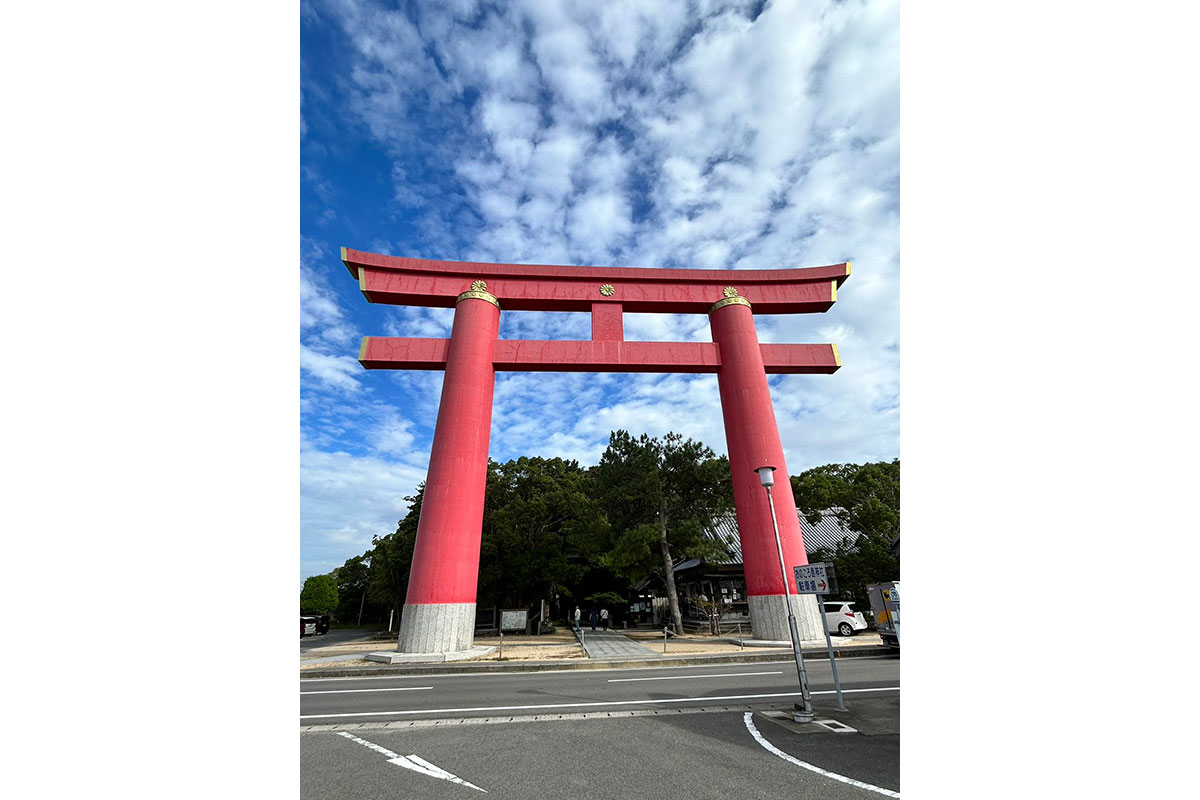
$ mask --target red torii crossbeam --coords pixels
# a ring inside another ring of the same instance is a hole
[[[366,369],[421,369],[446,371],[398,647],[404,653],[447,653],[468,650],[472,642],[494,376],[495,371],[653,372],[717,373],[754,634],[761,639],[788,640],[787,609],[767,501],[754,469],[769,463],[788,475],[766,380],[766,374],[830,374],[842,366],[835,344],[759,344],[751,311],[763,314],[824,312],[836,302],[838,288],[850,274],[850,262],[830,266],[773,270],[710,270],[526,265],[441,261],[389,256],[342,248],[342,260],[370,303],[456,308],[451,339],[364,337],[358,359]],[[592,339],[584,341],[497,340],[500,308],[512,310],[591,312]],[[713,343],[624,341],[623,313],[708,313]],[[789,481],[779,482],[774,497],[785,562],[789,568],[808,563]],[[804,638],[820,638],[824,624],[814,602],[791,599]]]

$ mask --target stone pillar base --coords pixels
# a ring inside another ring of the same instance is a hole
[[[748,597],[752,629],[754,638],[778,641],[790,641],[787,606],[784,595],[752,595]],[[824,640],[823,614],[815,595],[806,594],[802,595],[792,594],[790,598],[796,619],[797,629],[801,641]]]
[[[403,608],[399,633],[397,652],[404,653],[453,653],[472,650],[476,607],[475,603],[457,604],[406,604]]]

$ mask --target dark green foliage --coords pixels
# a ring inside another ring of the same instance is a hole
[[[424,483],[418,487],[417,496],[404,498],[410,505],[408,514],[399,522],[396,531],[381,537],[373,537],[373,548],[367,554],[371,567],[368,588],[368,601],[383,609],[382,617],[387,618],[387,609],[399,612],[406,595],[423,495]]]
[[[676,630],[682,630],[681,615],[671,570],[672,562],[689,557],[712,557],[720,545],[703,535],[703,530],[711,525],[713,518],[732,507],[732,491],[727,457],[716,458],[709,447],[671,432],[660,440],[644,434],[636,439],[624,430],[612,431],[609,444],[598,465],[589,471],[593,494],[601,501],[603,511],[616,538],[603,560],[616,574],[633,581],[654,570],[664,577]]]
[[[366,595],[370,577],[370,563],[368,553],[350,558],[340,567],[334,570],[339,600],[337,616],[341,622],[351,624],[358,622],[360,611],[366,612]]]
[[[663,572],[659,546],[663,526],[660,522],[660,511],[664,512],[667,535],[673,559],[716,556],[721,546],[701,534],[714,517],[732,508],[732,487],[727,456],[716,457],[707,446],[670,432],[660,441],[644,434],[636,440],[623,429],[610,434],[610,442],[598,466],[589,471],[594,493],[603,503],[603,510],[615,534],[615,539],[604,559],[614,572],[635,581],[652,571]]]
[[[574,461],[523,457],[500,465],[490,461],[481,542],[479,604],[518,607],[535,604],[538,599],[550,599],[565,586],[577,584],[608,546],[609,530],[587,488],[585,471]]]
[[[667,559],[716,558],[722,546],[702,533],[715,517],[733,508],[729,463],[702,444],[671,433],[660,439],[615,430],[599,465],[586,470],[571,460],[524,457],[501,464],[489,462],[481,544],[478,606],[535,607],[542,598],[551,603],[550,617],[564,620],[577,603],[585,609],[607,607],[614,618],[624,614],[632,584],[653,572],[665,579]],[[831,464],[790,477],[798,508],[815,523],[816,512],[832,508],[846,526],[863,533],[854,547],[813,554],[811,559],[834,561],[844,595],[867,606],[863,585],[899,578],[899,564],[887,549],[899,533],[899,461],[861,465]],[[387,621],[389,609],[399,611],[405,599],[424,490],[421,485],[393,534],[374,537],[370,551],[350,559],[328,577],[335,607],[342,622],[353,622],[363,607],[365,621]]]
[[[900,461],[861,464],[833,464],[815,468],[791,479],[797,507],[813,525],[823,509],[835,509],[835,514],[843,525],[862,534],[851,546],[843,543],[832,551],[817,550],[809,555],[811,561],[830,561],[834,563],[842,596],[855,601],[862,611],[870,608],[865,588],[869,584],[899,579],[899,560],[891,555],[890,547],[900,534]]]
[[[306,578],[300,596],[300,609],[302,613],[329,613],[336,610],[338,603],[338,595],[336,581],[333,575],[319,575]]]
[[[626,600],[622,595],[609,591],[607,592],[598,592],[590,595],[583,601],[589,608],[593,607],[597,609],[608,608],[611,614],[614,609],[618,609],[622,606],[626,604]]]

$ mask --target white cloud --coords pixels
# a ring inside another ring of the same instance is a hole
[[[351,90],[349,108],[391,160],[395,196],[413,216],[413,237],[371,245],[402,255],[418,255],[412,243],[437,257],[508,262],[711,268],[770,268],[830,264],[853,258],[854,268],[833,309],[822,315],[759,316],[756,321],[762,342],[837,343],[845,366],[834,376],[772,376],[772,393],[789,468],[794,472],[822,463],[891,458],[899,453],[898,10],[897,2],[770,3],[751,21],[754,3],[699,2],[515,3],[498,7],[422,4],[414,21],[369,0],[343,0],[329,5],[352,44],[350,69],[338,78]],[[657,435],[676,430],[725,451],[716,376],[502,373],[496,377],[492,456],[559,455],[594,464],[614,427]],[[374,401],[395,406],[393,417],[373,410],[363,424],[380,454],[427,450],[441,387],[441,373],[364,374],[351,356],[357,346],[335,294],[310,275],[302,279],[303,368],[327,390],[351,394],[367,386]],[[589,338],[587,316],[502,312],[501,336],[513,338]],[[628,340],[711,341],[706,317],[685,315],[626,315]],[[448,337],[453,314],[450,309],[390,310],[369,334]],[[419,176],[432,164],[442,171],[437,179]]]
[[[356,377],[362,372],[362,367],[353,356],[335,356],[322,354],[302,343],[300,350],[300,365],[302,370],[326,386],[353,393],[361,389]]]
[[[404,498],[411,495],[424,476],[425,467],[394,463],[376,456],[358,456],[339,451],[327,452],[311,446],[306,441],[301,448],[301,574],[322,574],[342,564],[349,557],[360,554],[370,547],[372,536],[391,533],[399,520],[408,512]]]

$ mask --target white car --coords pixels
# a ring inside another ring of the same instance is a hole
[[[848,602],[835,601],[822,603],[827,629],[831,634],[836,633],[843,636],[850,636],[869,627],[863,613],[854,611],[854,603]]]

